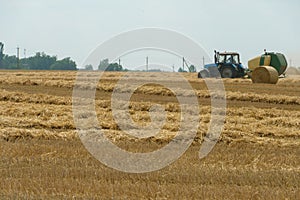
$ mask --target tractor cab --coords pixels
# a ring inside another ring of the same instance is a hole
[[[218,64],[225,64],[223,63],[230,64],[240,64],[240,57],[238,53],[231,53],[227,52],[223,53],[215,52],[215,63]]]

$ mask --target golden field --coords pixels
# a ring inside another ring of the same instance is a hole
[[[179,160],[159,171],[141,174],[129,174],[106,167],[90,155],[79,139],[73,119],[72,106],[72,93],[77,72],[47,71],[0,71],[0,136],[1,150],[0,173],[1,180],[0,199],[286,199],[297,199],[300,195],[300,97],[300,76],[290,76],[280,79],[276,85],[254,84],[248,79],[223,79],[226,92],[227,109],[224,127],[218,143],[208,156],[200,161],[198,154],[210,122],[210,95],[203,79],[198,79],[196,73],[186,73],[182,74],[190,83],[198,99],[200,111],[200,119],[197,134],[191,146]],[[139,87],[131,97],[130,106],[130,114],[134,122],[141,125],[147,125],[150,121],[149,110],[154,103],[164,106],[166,113],[166,120],[159,134],[153,137],[142,139],[137,139],[122,132],[112,116],[111,109],[111,95],[117,82],[124,73],[105,72],[96,89],[96,111],[100,126],[105,130],[105,135],[118,146],[133,152],[146,152],[158,149],[168,143],[179,129],[180,109],[178,102],[172,91],[159,85],[149,84]],[[157,73],[130,72],[136,77],[128,81],[128,84],[123,86],[124,90],[131,86],[130,81],[138,82],[147,78],[154,79],[158,77]],[[84,90],[93,87],[88,81],[80,88]],[[171,84],[180,88],[180,84],[174,77]],[[191,94],[179,89],[180,93],[187,96]],[[165,72],[165,76],[172,78],[174,74]]]

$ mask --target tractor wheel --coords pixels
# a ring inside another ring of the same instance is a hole
[[[208,70],[206,69],[201,70],[198,74],[198,78],[209,78],[210,76],[210,74]]]
[[[220,78],[220,76],[221,76],[219,71],[217,67],[208,67],[207,69],[209,72],[210,77]]]
[[[235,78],[237,76],[237,72],[233,67],[229,66],[224,66],[226,67],[222,67],[221,70],[221,74],[222,78]]]

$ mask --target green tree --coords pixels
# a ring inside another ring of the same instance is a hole
[[[93,66],[90,64],[89,64],[85,66],[85,70],[93,70]]]
[[[103,59],[102,61],[101,59],[99,66],[98,65],[98,70],[103,71],[123,71],[123,69],[122,65],[120,65],[117,63],[109,63],[109,60],[107,59]]]
[[[30,69],[29,65],[28,64],[28,58],[24,58],[20,59],[20,68],[23,69]]]
[[[105,60],[101,60],[99,66],[98,65],[98,70],[103,71],[107,70],[106,69],[109,65],[109,60],[107,59],[103,59]]]
[[[106,69],[106,71],[123,71],[123,67],[117,63],[111,63],[111,65],[110,63]]]
[[[35,56],[31,57],[28,58],[26,64],[27,64],[29,69],[38,70],[49,70],[51,65],[52,65],[56,62],[57,58],[55,56],[51,56],[47,55],[43,52],[37,52]]]
[[[50,66],[50,69],[53,70],[74,70],[78,69],[76,67],[76,63],[69,58],[71,57],[66,57],[68,58],[65,58],[61,60],[56,61],[55,63]]]
[[[194,65],[190,65],[189,70],[189,72],[196,72],[196,69]]]
[[[6,55],[3,56],[2,64],[2,68],[5,69],[17,69],[17,58],[14,54],[13,56]]]
[[[37,52],[35,55],[28,58],[24,58],[20,59],[20,64],[19,68],[17,67],[18,60],[16,56],[11,56],[3,54],[2,65],[0,68],[6,69],[24,69],[41,70],[48,70],[52,69],[63,70],[77,70],[76,65],[76,63],[69,58],[65,58],[61,60],[57,60],[56,56],[51,56],[47,55],[43,52]]]
[[[178,70],[178,72],[186,72],[180,67]]]

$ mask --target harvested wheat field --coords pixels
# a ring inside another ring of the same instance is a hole
[[[0,199],[300,199],[300,76],[295,75],[280,79],[276,85],[262,84],[252,84],[251,79],[224,79],[227,107],[224,127],[217,144],[207,157],[199,160],[199,150],[209,126],[211,106],[209,97],[214,96],[207,89],[204,80],[198,79],[195,73],[182,74],[192,86],[199,102],[200,118],[196,135],[191,146],[177,161],[158,171],[146,173],[126,173],[109,168],[93,157],[80,141],[73,118],[72,107],[72,94],[75,82],[76,72],[50,71],[0,71],[0,160]],[[124,133],[113,118],[111,104],[112,93],[118,81],[124,74],[105,72],[97,86],[95,104],[98,121],[106,136],[116,145],[130,152],[151,152],[168,144],[176,134],[180,127],[180,106],[173,92],[167,88],[157,84],[147,84],[136,89],[130,100],[129,112],[134,123],[145,126],[151,122],[149,111],[154,104],[159,104],[165,107],[166,118],[161,130],[157,135],[147,138],[139,139]],[[133,82],[139,82],[146,78],[155,79],[158,73],[147,73],[131,72],[136,78],[128,79],[120,90],[126,91]],[[184,96],[193,95],[184,90],[176,79],[172,79],[180,94]],[[94,87],[87,81],[79,89],[86,90]],[[173,73],[164,73],[165,77],[173,77]]]

